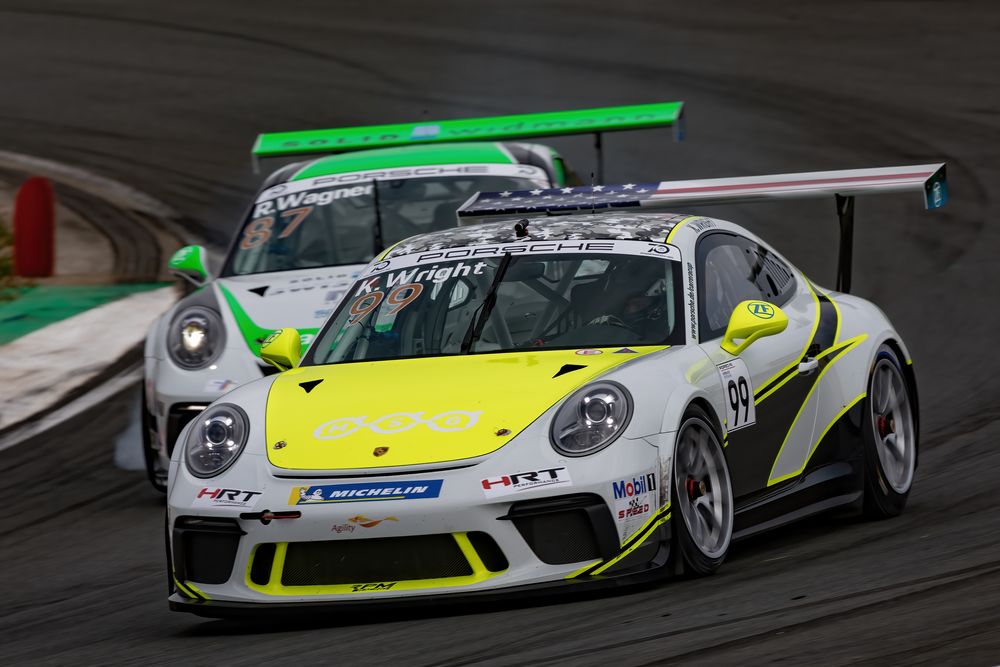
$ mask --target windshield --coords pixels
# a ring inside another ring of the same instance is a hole
[[[543,169],[527,165],[448,165],[444,166],[353,173],[291,182],[269,188],[260,194],[232,249],[224,275],[237,275],[341,265],[365,264],[384,248],[413,235],[455,227],[457,208],[476,192],[548,188],[548,180]],[[391,179],[397,172],[407,178]]]
[[[684,343],[681,275],[678,250],[665,244],[638,241],[562,241],[451,249],[398,257],[375,265],[355,284],[307,354],[303,365],[312,365],[394,358],[541,349],[617,347]],[[572,249],[554,254],[551,249],[564,246]],[[440,262],[435,258],[462,258]]]

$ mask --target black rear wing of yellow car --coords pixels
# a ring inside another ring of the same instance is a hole
[[[260,159],[318,154],[329,154],[378,148],[459,142],[512,140],[571,135],[594,134],[599,157],[598,168],[600,173],[601,134],[608,132],[667,127],[674,127],[676,140],[683,138],[684,102],[669,102],[501,116],[351,127],[330,129],[267,133],[258,136],[252,150],[255,169]]]
[[[923,165],[784,174],[731,178],[569,187],[542,190],[490,193],[477,193],[458,210],[459,225],[464,225],[504,216],[517,217],[610,211],[675,209],[683,205],[704,205],[834,197],[840,224],[840,251],[838,263],[837,289],[845,293],[850,291],[854,221],[854,197],[864,195],[917,191],[921,192],[926,209],[943,207],[948,199],[945,163]]]

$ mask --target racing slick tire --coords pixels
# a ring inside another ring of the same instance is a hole
[[[909,387],[897,355],[890,346],[884,344],[878,349],[868,380],[862,422],[864,469],[864,516],[875,519],[897,516],[903,511],[913,482],[917,452],[917,433]]]
[[[141,398],[141,423],[142,445],[146,474],[151,485],[158,491],[165,494],[167,490],[167,473],[160,464],[156,440],[152,432],[153,416],[148,412],[145,389],[143,386]]]
[[[724,562],[731,542],[734,518],[734,506],[730,474],[718,433],[710,418],[703,409],[693,404],[687,411],[678,432],[675,448],[672,478],[674,503],[673,538],[674,571],[693,576],[704,576],[714,573]]]

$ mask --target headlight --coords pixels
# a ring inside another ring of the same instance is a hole
[[[581,389],[564,402],[557,412],[552,424],[550,438],[555,449],[568,456],[581,456],[591,454],[609,445],[623,432],[629,421],[632,411],[631,397],[625,388],[614,382],[597,382]]]
[[[172,360],[180,366],[187,369],[197,369],[205,367],[217,359],[223,350],[225,342],[225,331],[220,315],[207,307],[193,306],[182,310],[171,322],[167,337],[167,349]]]
[[[235,404],[220,404],[208,408],[194,420],[186,440],[185,454],[188,470],[197,477],[203,478],[217,475],[229,467],[238,457],[247,441],[249,429],[247,414]]]

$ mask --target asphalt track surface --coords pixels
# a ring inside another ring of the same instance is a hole
[[[607,137],[607,180],[669,179],[947,161],[953,200],[941,212],[925,213],[914,195],[859,200],[854,291],[881,304],[910,344],[922,391],[923,450],[914,491],[901,519],[875,523],[823,516],[734,547],[723,570],[705,581],[675,581],[625,594],[531,606],[465,608],[453,613],[370,614],[297,625],[239,625],[168,613],[164,596],[161,500],[138,473],[115,469],[111,444],[128,419],[128,392],[52,431],[0,454],[0,663],[371,664],[641,664],[671,660],[710,664],[761,663],[997,664],[1000,660],[1000,565],[998,504],[1000,388],[997,357],[1000,202],[993,191],[1000,182],[1000,4],[993,2],[632,3],[628,2],[294,3],[29,0],[0,4],[0,142],[3,148],[80,165],[147,191],[187,215],[196,233],[217,247],[226,240],[257,180],[249,170],[248,150],[257,131],[452,117],[675,99],[688,101],[688,140],[673,145],[667,131]],[[743,222],[765,235],[821,285],[833,283],[836,234],[833,201],[706,211]],[[588,140],[555,140],[582,173],[590,169]],[[80,353],[104,333],[85,332]]]

